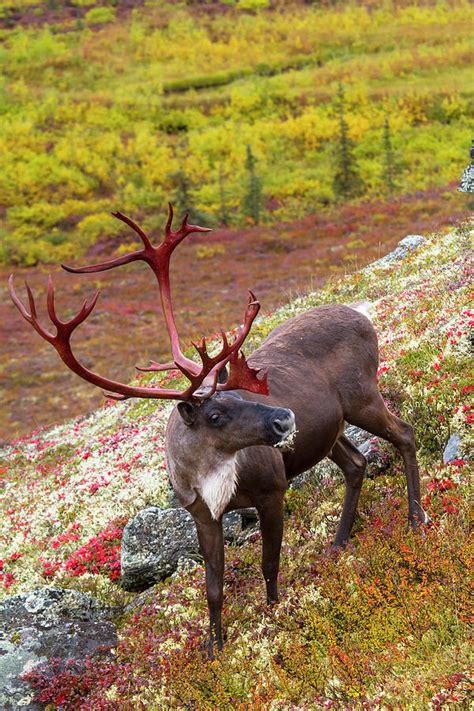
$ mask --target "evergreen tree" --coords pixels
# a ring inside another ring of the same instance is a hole
[[[339,117],[339,133],[336,157],[337,168],[333,181],[333,186],[336,196],[343,199],[360,196],[364,189],[364,184],[358,172],[353,152],[354,145],[348,134],[348,126],[345,117],[345,96],[343,87],[340,83],[338,91],[337,109]]]
[[[252,220],[254,224],[258,225],[259,223],[262,204],[262,187],[261,178],[256,174],[255,170],[256,160],[252,152],[250,145],[247,145],[247,153],[245,166],[248,173],[247,192],[244,198],[243,205],[243,209],[244,215]]]
[[[180,169],[171,175],[174,188],[172,199],[173,204],[177,215],[183,215],[188,212],[191,216],[192,209],[190,193],[191,185],[189,178],[184,171]]]
[[[226,198],[225,178],[222,161],[219,164],[218,182],[219,184],[219,192],[220,202],[219,217],[220,223],[224,226],[228,226],[229,222],[229,216]]]
[[[395,181],[396,169],[395,156],[392,145],[390,126],[388,115],[384,123],[383,145],[384,159],[384,179],[386,191],[389,195],[393,194],[396,188],[396,179]]]
[[[184,170],[180,169],[170,175],[173,188],[172,199],[175,215],[181,220],[187,212],[189,218],[189,222],[193,224],[200,224],[203,226],[209,226],[213,221],[210,215],[196,208],[193,202],[192,190],[193,186],[191,180]]]

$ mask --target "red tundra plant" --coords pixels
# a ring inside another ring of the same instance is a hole
[[[120,549],[122,535],[127,519],[121,518],[111,523],[104,529],[73,553],[63,562],[43,559],[43,575],[50,576],[60,569],[68,572],[71,576],[78,577],[87,573],[107,575],[114,582],[120,575]]]

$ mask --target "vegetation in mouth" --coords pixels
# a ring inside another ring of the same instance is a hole
[[[286,437],[279,442],[272,446],[276,448],[285,449],[283,450],[290,451],[293,447],[294,441],[298,431],[295,427]]]

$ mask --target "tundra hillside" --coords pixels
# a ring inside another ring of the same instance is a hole
[[[403,259],[386,259],[294,302],[257,322],[248,351],[285,319],[321,303],[368,301],[381,346],[380,387],[390,409],[415,425],[422,479],[423,504],[434,524],[422,533],[407,532],[405,483],[401,462],[385,444],[363,487],[354,534],[347,549],[336,556],[329,547],[341,509],[343,477],[328,465],[320,465],[300,490],[289,489],[281,570],[282,601],[271,609],[266,608],[260,569],[260,537],[257,532],[240,548],[229,546],[225,573],[227,645],[214,661],[207,662],[201,645],[207,624],[202,564],[174,576],[137,597],[120,589],[120,541],[125,522],[146,505],[169,506],[169,492],[163,453],[163,432],[171,406],[150,401],[109,403],[89,417],[33,433],[3,449],[1,471],[5,482],[1,534],[3,557],[0,576],[6,597],[47,584],[91,593],[104,603],[126,606],[118,621],[119,640],[113,656],[97,655],[83,665],[52,662],[28,675],[43,703],[64,709],[175,708],[217,709],[362,708],[459,708],[468,703],[470,671],[468,570],[472,562],[472,541],[469,537],[468,425],[472,422],[470,360],[473,314],[469,309],[471,227],[467,223],[448,233],[432,235]],[[443,464],[443,452],[455,433],[459,445]],[[152,382],[149,375],[140,377],[141,382]]]

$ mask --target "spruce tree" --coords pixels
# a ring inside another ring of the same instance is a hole
[[[396,184],[395,176],[396,172],[395,155],[393,150],[391,136],[390,125],[388,116],[386,116],[384,124],[383,142],[384,162],[384,180],[387,194],[391,195],[395,192]]]
[[[190,193],[191,186],[189,178],[184,171],[180,169],[171,175],[174,187],[173,197],[172,201],[176,212],[179,215],[183,215],[186,213],[191,213],[192,209]]]
[[[218,182],[219,184],[219,196],[220,200],[219,217],[220,223],[224,226],[228,226],[229,222],[229,216],[227,204],[227,199],[225,185],[225,178],[222,161],[219,164]]]
[[[180,169],[169,176],[173,187],[172,202],[176,216],[180,219],[187,213],[189,218],[189,222],[193,224],[200,224],[204,226],[210,226],[213,222],[212,216],[203,211],[195,207],[192,193],[193,185],[185,170]]]
[[[336,152],[336,172],[334,176],[333,183],[334,192],[338,198],[346,199],[359,196],[364,191],[364,184],[358,172],[356,163],[353,152],[354,148],[354,144],[348,134],[348,126],[345,117],[345,93],[341,83],[338,90],[337,109],[339,120],[339,131],[338,142]]]
[[[247,153],[245,166],[248,173],[247,192],[244,198],[243,205],[243,209],[244,215],[252,220],[254,224],[258,225],[260,220],[260,216],[262,204],[262,185],[260,177],[257,175],[255,170],[256,160],[252,152],[250,145],[247,145]]]

